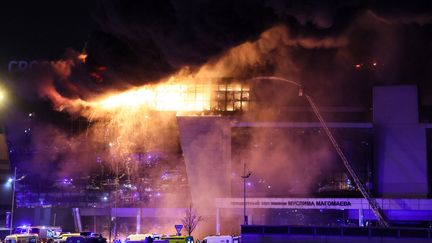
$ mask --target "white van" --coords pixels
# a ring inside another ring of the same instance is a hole
[[[240,238],[235,236],[225,235],[219,235],[217,236],[208,236],[203,239],[201,243],[238,243],[240,242]]]
[[[147,242],[149,238],[153,238],[153,235],[151,234],[131,234],[126,238],[125,243],[131,243],[146,242],[147,239]]]

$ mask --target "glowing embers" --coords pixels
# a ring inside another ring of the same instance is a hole
[[[382,63],[377,62],[379,61],[373,60],[372,61],[364,63],[358,63],[354,65],[355,69],[358,70],[366,69],[373,70],[380,67],[382,67],[385,65]]]
[[[86,53],[82,53],[78,55],[78,59],[83,62],[86,62],[87,56],[87,54]]]

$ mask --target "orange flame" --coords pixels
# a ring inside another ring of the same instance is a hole
[[[144,106],[149,109],[157,111],[175,111],[179,112],[188,111],[201,111],[210,110],[210,90],[203,89],[199,90],[196,90],[196,85],[188,84],[159,84],[161,85],[150,86],[146,86],[129,90],[121,93],[108,95],[100,99],[93,103],[93,107],[98,107],[107,110],[112,110],[125,108],[130,109],[139,108]]]
[[[78,59],[83,62],[86,62],[87,54],[86,53],[82,53],[78,55]]]

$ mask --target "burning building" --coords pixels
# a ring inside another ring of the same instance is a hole
[[[232,79],[213,79],[197,83],[166,83],[159,86],[146,87],[88,101],[75,101],[84,107],[82,114],[90,118],[86,130],[86,143],[95,142],[93,174],[58,179],[54,189],[36,192],[35,188],[22,186],[17,195],[18,207],[45,207],[47,224],[51,221],[51,214],[62,214],[56,208],[80,208],[73,212],[81,218],[85,228],[98,231],[111,229],[115,232],[157,231],[170,230],[167,226],[177,223],[182,216],[183,209],[191,202],[206,219],[201,232],[238,232],[238,225],[243,223],[243,196],[246,191],[248,223],[260,224],[341,225],[363,225],[376,221],[367,200],[363,199],[360,191],[328,139],[320,123],[304,98],[298,95],[298,87],[288,83],[275,82],[268,88],[262,88],[264,78],[241,80]],[[418,123],[419,112],[412,112],[418,106],[416,88],[412,86],[376,87],[374,91],[373,109],[358,107],[319,107],[329,127],[370,195],[376,195],[386,216],[394,223],[408,222],[418,225],[430,222],[429,194],[430,182],[427,170],[427,143],[428,125]],[[409,205],[426,205],[408,210],[393,206],[393,197]],[[291,96],[285,97],[272,97],[274,87]],[[245,181],[240,177],[245,173],[243,165],[253,175]],[[400,96],[406,96],[401,105],[397,103]]]
[[[430,222],[430,177],[428,169],[430,148],[429,124],[417,119],[422,113],[416,100],[425,100],[414,86],[381,87],[371,88],[377,84],[399,83],[388,79],[399,66],[394,64],[396,45],[391,45],[393,51],[370,50],[358,36],[378,36],[374,46],[389,46],[399,39],[392,20],[370,10],[365,10],[352,19],[349,25],[330,30],[320,21],[316,27],[293,22],[289,19],[264,21],[252,36],[246,32],[236,41],[221,38],[223,45],[211,42],[224,31],[215,35],[197,34],[188,42],[165,34],[191,31],[188,18],[176,24],[160,19],[167,29],[141,28],[152,21],[142,23],[134,16],[122,22],[111,8],[102,13],[102,29],[92,35],[84,53],[68,50],[64,59],[42,64],[40,70],[31,70],[30,78],[20,77],[27,83],[14,82],[15,86],[36,90],[38,97],[30,101],[45,99],[38,107],[49,107],[49,111],[32,111],[13,121],[22,121],[25,134],[14,140],[30,146],[10,145],[10,156],[20,175],[27,175],[17,186],[16,203],[23,213],[34,210],[33,223],[51,224],[66,220],[73,208],[76,229],[126,233],[155,231],[174,234],[172,225],[179,223],[183,210],[192,204],[206,219],[198,229],[203,233],[235,233],[244,222],[243,207],[246,203],[249,224],[287,224],[364,225],[374,223],[375,219],[369,207],[370,201],[361,199],[366,194],[376,196],[386,216],[394,223],[405,221],[415,224]],[[363,186],[361,190],[328,135],[315,111],[316,106]],[[183,6],[166,2],[160,6],[164,13]],[[275,18],[279,12],[272,14],[263,13],[262,17]],[[314,99],[317,105],[312,107],[305,94]],[[224,15],[215,14],[216,19],[225,19]],[[18,210],[16,217],[19,223],[22,218]],[[287,78],[282,81],[268,75]],[[421,21],[408,18],[404,21]]]

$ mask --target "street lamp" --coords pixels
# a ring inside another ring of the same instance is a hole
[[[246,214],[246,179],[250,177],[252,173],[249,171],[246,175],[246,165],[244,162],[244,171],[242,176],[240,177],[242,177],[244,181],[243,185],[244,183],[244,225],[247,225],[248,223],[247,217]]]
[[[8,183],[12,183],[12,198],[11,207],[10,224],[10,234],[12,234],[13,226],[14,213],[15,201],[16,183],[18,181],[20,181],[24,179],[25,177],[25,175],[24,175],[17,179],[17,167],[15,167],[14,170],[14,174],[13,178],[9,178],[8,181]]]
[[[10,227],[10,234],[12,234],[13,226],[14,211],[15,201],[15,197],[16,181],[17,167],[15,167],[14,170],[14,176],[12,180],[12,197],[11,210]],[[10,180],[11,179],[7,180],[10,181]]]
[[[4,88],[2,87],[0,87],[0,102],[4,102],[2,101],[5,100],[6,96],[6,93]]]
[[[0,108],[5,108],[6,106],[7,101],[8,103],[8,96],[7,91],[4,86],[3,83],[2,85],[0,80]]]

